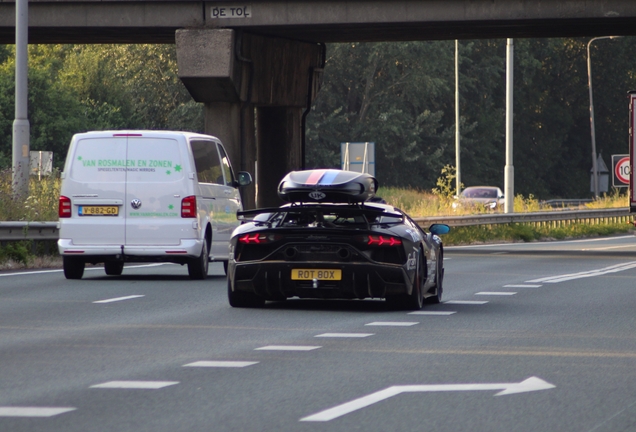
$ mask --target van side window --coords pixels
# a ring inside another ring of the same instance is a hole
[[[225,186],[234,186],[234,177],[232,169],[230,165],[229,159],[225,152],[225,151],[222,145],[219,145],[219,152],[221,156],[222,166],[225,177]]]
[[[202,183],[209,183],[224,184],[223,173],[216,145],[213,141],[192,140],[191,145],[196,169],[197,173],[198,181]]]

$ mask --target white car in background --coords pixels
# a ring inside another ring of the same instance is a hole
[[[451,203],[454,209],[464,205],[483,206],[490,210],[497,210],[504,206],[504,195],[502,191],[499,187],[487,186],[472,186],[464,189],[460,194],[461,195],[455,197],[455,202]]]

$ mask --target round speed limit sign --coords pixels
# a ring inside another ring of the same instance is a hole
[[[614,173],[618,181],[626,185],[629,185],[630,177],[630,162],[629,157],[624,157],[617,161],[614,169]]]

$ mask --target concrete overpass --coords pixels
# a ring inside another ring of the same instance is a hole
[[[259,206],[277,205],[275,186],[286,172],[302,167],[304,118],[319,88],[324,57],[323,42],[424,40],[445,39],[622,35],[636,34],[636,0],[291,0],[213,1],[167,0],[163,1],[29,0],[29,43],[176,43],[180,77],[196,101],[205,103],[206,131],[222,138],[238,168],[253,172],[258,159]],[[0,0],[0,43],[14,43],[15,1]],[[248,197],[248,206],[254,205]]]

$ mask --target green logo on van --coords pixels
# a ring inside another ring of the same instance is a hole
[[[77,160],[81,162],[83,167],[112,168],[134,168],[140,168],[131,170],[131,171],[150,172],[154,172],[156,168],[170,168],[164,172],[168,175],[172,175],[172,171],[169,169],[174,167],[174,172],[179,172],[182,170],[182,166],[174,163],[170,160],[146,159],[85,159],[81,156],[77,156]]]

